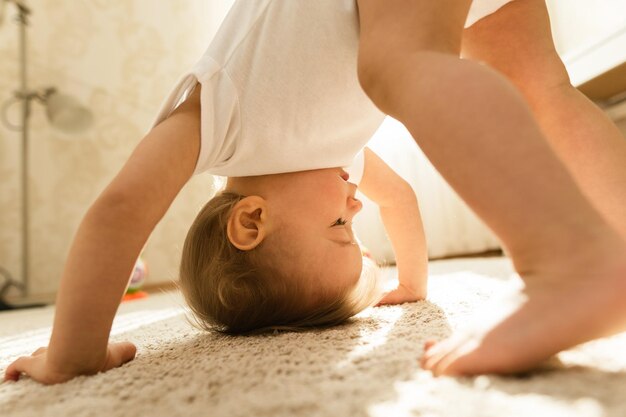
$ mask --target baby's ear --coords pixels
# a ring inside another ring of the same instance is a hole
[[[262,242],[267,233],[266,216],[267,207],[264,199],[258,196],[250,196],[244,198],[234,205],[227,223],[227,235],[230,242],[236,247],[241,250],[246,251],[252,250]]]

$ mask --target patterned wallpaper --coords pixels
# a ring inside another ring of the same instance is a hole
[[[157,2],[150,0],[93,0],[81,2],[66,0],[41,0],[28,2],[33,11],[28,34],[29,82],[31,88],[54,86],[84,103],[95,115],[94,127],[82,134],[70,135],[59,132],[49,126],[42,106],[34,102],[31,121],[29,188],[31,195],[30,223],[31,227],[30,264],[31,294],[53,294],[57,289],[66,255],[78,224],[91,203],[113,177],[148,129],[162,101],[182,73],[199,58],[232,2],[223,0],[187,0],[183,2]],[[144,256],[150,270],[149,283],[166,282],[175,278],[185,232],[197,211],[213,191],[213,178],[207,175],[194,178],[183,191],[146,245]],[[19,279],[21,274],[20,134],[0,126],[0,264]],[[10,98],[19,85],[17,26],[14,21],[15,7],[8,5],[0,30],[0,104]],[[10,109],[8,118],[14,123],[19,123],[19,106]]]
[[[39,0],[27,2],[34,10],[28,32],[29,79],[31,88],[53,86],[77,98],[89,107],[95,115],[95,126],[84,134],[67,135],[53,129],[47,122],[44,108],[35,102],[32,113],[29,186],[31,191],[30,222],[31,226],[30,271],[31,292],[36,295],[53,294],[57,289],[66,255],[77,226],[88,207],[115,174],[148,129],[160,104],[182,72],[189,68],[202,53],[233,0],[195,0],[160,2],[152,0]],[[176,277],[180,253],[185,233],[195,214],[214,191],[213,177],[200,176],[193,179],[182,192],[148,242],[144,254],[150,270],[149,283],[167,282]],[[19,159],[20,135],[0,125],[0,265],[19,278],[21,265]],[[15,9],[10,4],[0,28],[0,104],[10,98],[18,85],[17,27],[13,20]],[[576,39],[563,38],[558,40],[562,51],[577,43]],[[18,109],[12,108],[8,118],[18,122]],[[622,0],[603,0],[611,5]],[[559,3],[551,0],[551,7]]]

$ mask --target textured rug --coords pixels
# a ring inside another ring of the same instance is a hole
[[[626,417],[626,334],[589,343],[559,355],[559,362],[543,370],[516,377],[482,376],[475,378],[435,378],[419,368],[417,360],[427,339],[444,337],[467,321],[467,317],[490,298],[505,290],[513,280],[510,263],[504,258],[439,261],[432,263],[429,301],[369,309],[347,323],[330,329],[241,337],[199,332],[187,323],[182,300],[177,293],[168,293],[122,304],[115,322],[112,341],[129,340],[138,345],[137,359],[122,367],[103,374],[77,378],[64,384],[46,387],[27,379],[0,385],[0,417],[73,416],[287,416],[478,416]],[[53,312],[53,307],[0,314],[0,372],[14,359],[48,343]]]

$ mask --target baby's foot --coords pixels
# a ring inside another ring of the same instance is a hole
[[[581,269],[581,264],[557,277],[554,273],[549,277],[538,276],[526,277],[526,290],[495,304],[479,315],[475,325],[463,333],[458,333],[439,343],[427,342],[421,365],[436,375],[470,375],[490,373],[511,373],[529,370],[560,351],[593,339],[617,333],[626,329],[626,261],[622,260],[625,251],[602,261]],[[589,271],[584,277],[581,271]]]

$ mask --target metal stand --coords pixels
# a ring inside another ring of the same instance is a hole
[[[4,282],[0,289],[0,311],[20,309],[38,307],[42,307],[46,304],[27,304],[16,306],[18,305],[12,305],[5,301],[5,297],[11,287],[16,287],[24,291],[24,287],[23,284],[12,279],[8,271],[0,266],[0,275],[4,278]]]
[[[22,133],[22,165],[21,169],[22,201],[22,217],[21,221],[22,233],[22,282],[15,281],[6,269],[0,267],[0,273],[5,279],[5,283],[0,289],[0,310],[33,307],[43,305],[11,306],[3,299],[11,286],[19,288],[24,297],[29,296],[29,224],[28,217],[29,207],[28,174],[29,170],[28,159],[29,119],[32,99],[37,98],[38,94],[28,89],[27,78],[26,28],[28,24],[28,16],[32,13],[21,1],[12,1],[18,9],[16,20],[19,25],[20,61],[20,90],[16,92],[15,97],[22,102],[22,115],[21,126],[8,126]]]

